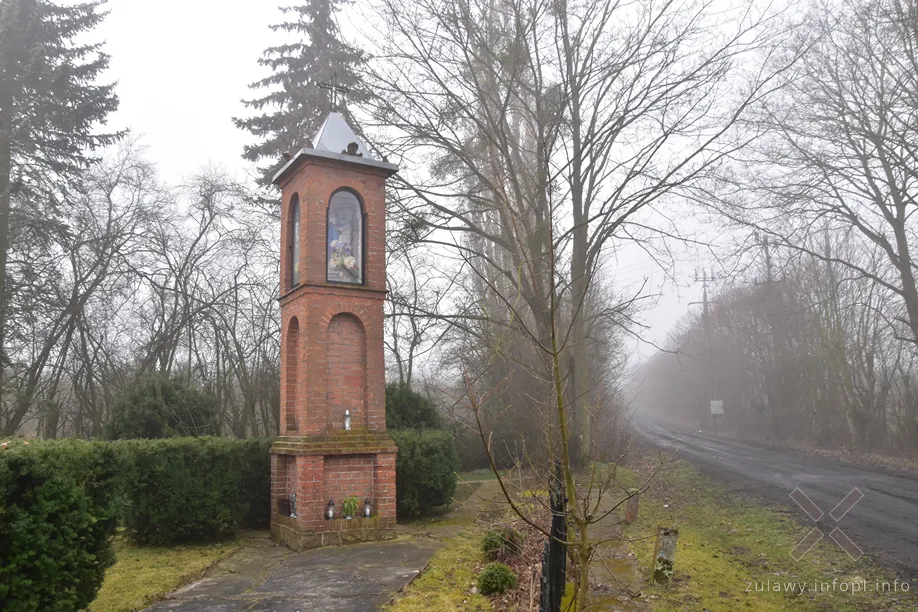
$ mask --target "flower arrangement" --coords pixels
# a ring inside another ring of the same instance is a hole
[[[355,496],[351,496],[344,500],[342,508],[345,519],[350,519],[357,514],[359,506],[359,499]]]
[[[349,274],[355,279],[359,278],[357,266],[357,258],[353,255],[350,244],[337,240],[332,240],[329,244],[329,250],[328,254],[330,267],[334,269],[342,270]]]

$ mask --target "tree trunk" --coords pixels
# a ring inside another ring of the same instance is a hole
[[[5,370],[6,356],[5,352],[7,303],[6,294],[6,271],[9,246],[9,226],[11,202],[12,138],[13,99],[12,84],[5,77],[0,83],[0,413],[2,413],[3,394],[5,383]],[[3,424],[2,435],[12,435],[8,425]]]

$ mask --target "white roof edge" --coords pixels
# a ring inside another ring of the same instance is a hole
[[[372,158],[363,157],[315,149],[302,148],[275,173],[272,178],[272,183],[277,183],[280,177],[288,171],[302,157],[314,157],[345,162],[382,169],[387,171],[389,175],[397,173],[399,168],[398,165],[388,162],[376,160]]]

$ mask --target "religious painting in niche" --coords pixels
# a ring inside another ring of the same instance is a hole
[[[338,191],[332,197],[328,208],[327,265],[327,281],[332,282],[362,284],[363,280],[362,260],[363,232],[362,207],[359,200],[354,193],[347,191]]]

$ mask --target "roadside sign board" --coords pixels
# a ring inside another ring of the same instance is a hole
[[[723,408],[723,400],[711,400],[710,403],[710,407],[711,415],[724,415]]]

